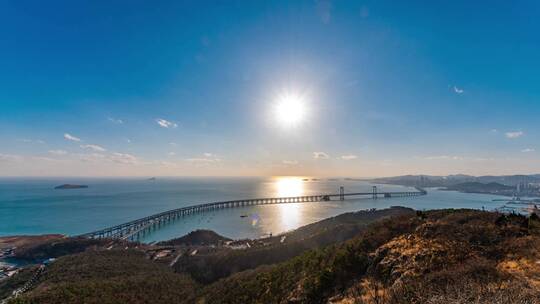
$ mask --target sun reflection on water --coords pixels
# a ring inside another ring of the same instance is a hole
[[[304,195],[304,188],[302,179],[298,177],[278,177],[275,183],[276,190],[277,194],[277,197],[289,197],[300,196]]]
[[[302,210],[304,207],[302,203],[288,203],[286,204],[278,204],[279,216],[281,224],[280,230],[285,231],[293,229],[298,227],[302,221]],[[292,197],[305,195],[304,184],[301,177],[277,177],[275,183],[276,197]]]

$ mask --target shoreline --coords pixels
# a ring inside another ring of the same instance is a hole
[[[446,186],[435,186],[431,187],[422,187],[427,190],[431,189],[435,189],[441,191],[455,192],[469,194],[479,194],[492,195],[511,198],[515,196],[513,195],[495,192],[491,192],[471,191],[467,191],[454,189],[450,189]],[[417,186],[414,186],[402,184],[391,183],[387,183],[377,182],[380,184],[385,185],[389,185],[407,187],[413,188]],[[518,197],[529,198],[535,198],[539,199],[540,195],[536,196],[528,194],[523,194],[525,195],[521,195]]]

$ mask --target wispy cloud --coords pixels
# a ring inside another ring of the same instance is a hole
[[[192,163],[215,163],[220,161],[219,159],[209,158],[189,158],[185,161]]]
[[[330,157],[327,153],[323,152],[313,152],[313,158],[316,159],[329,159]]]
[[[124,121],[120,119],[116,119],[111,117],[108,117],[108,120],[113,123],[116,124],[123,124],[124,122]]]
[[[80,161],[85,162],[97,162],[104,161],[108,160],[106,155],[98,153],[92,153],[90,154],[79,154],[75,155],[79,158]]]
[[[4,161],[9,162],[19,161],[23,160],[23,157],[19,155],[5,154],[1,154],[0,152],[0,161]]]
[[[293,166],[297,165],[300,163],[296,160],[283,160],[282,162],[284,165],[288,165]]]
[[[18,141],[26,143],[31,143],[44,144],[45,142],[45,141],[38,139],[37,140],[33,139],[18,139]]]
[[[177,154],[174,152],[168,152],[168,154],[166,155],[170,156],[174,156]]]
[[[428,160],[433,160],[440,161],[444,160],[459,161],[470,161],[479,162],[492,161],[496,161],[497,159],[489,157],[471,157],[455,155],[437,155],[435,156],[429,156],[423,157],[423,159]]]
[[[20,163],[23,162],[25,163],[30,162],[36,161],[43,162],[62,162],[63,160],[56,159],[43,156],[25,156],[21,155],[5,154],[1,154],[0,152],[0,162]]]
[[[84,149],[88,149],[99,152],[103,152],[107,150],[106,149],[100,146],[91,144],[87,144],[85,145],[80,145],[80,147]]]
[[[0,152],[0,162],[22,163],[20,162],[27,163],[36,161],[43,162],[56,162],[54,163],[64,162],[64,160],[57,159],[43,156],[30,156],[32,155],[26,156],[21,155],[5,154],[1,154]],[[48,153],[59,155],[63,155],[61,151],[63,150],[52,150]]]
[[[52,162],[59,163],[64,161],[62,160],[61,160],[53,158],[46,157],[40,156],[33,156],[29,158],[32,160],[46,162]]]
[[[156,119],[156,123],[160,126],[164,128],[176,128],[178,125],[175,123],[161,118],[157,118],[159,119]]]
[[[456,86],[454,86],[453,89],[456,94],[463,94],[464,92],[464,90],[460,88],[459,88]]]
[[[428,156],[424,158],[427,160],[462,160],[465,158],[461,156],[442,155],[437,155],[435,156]]]
[[[49,150],[48,153],[55,155],[61,156],[59,155],[64,155],[68,154],[68,152],[64,150]]]
[[[113,154],[109,156],[109,159],[114,162],[124,164],[137,164],[138,162],[138,158],[135,156],[130,154],[114,152]]]
[[[526,153],[535,152],[535,149],[533,148],[527,148],[522,150],[521,151],[521,152]]]
[[[215,155],[216,154],[208,153],[204,153],[202,157],[197,157],[185,159],[187,162],[195,164],[207,164],[216,163],[221,161],[222,160]]]
[[[353,160],[358,158],[358,156],[357,155],[349,154],[348,155],[344,155],[340,157],[340,159],[345,160]]]
[[[98,153],[76,154],[71,154],[76,157],[81,161],[88,162],[101,163],[106,162],[122,164],[129,165],[134,165],[145,164],[139,158],[133,155],[125,153],[114,152],[110,153]]]
[[[164,167],[172,168],[173,167],[177,167],[177,163],[165,161],[157,161],[152,164]]]
[[[81,139],[75,136],[68,134],[70,133],[65,133],[64,136],[65,139],[68,140],[77,142],[81,142]]]
[[[512,139],[518,138],[523,136],[524,134],[524,132],[520,131],[509,131],[511,132],[506,132],[505,135],[507,138]]]

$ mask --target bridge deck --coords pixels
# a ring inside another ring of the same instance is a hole
[[[95,238],[132,239],[138,239],[141,233],[145,233],[151,229],[157,229],[163,224],[187,215],[213,210],[228,208],[248,206],[276,204],[294,203],[317,202],[330,201],[337,198],[343,201],[346,197],[359,196],[369,196],[375,199],[381,197],[387,198],[394,197],[408,197],[424,195],[428,193],[423,189],[416,187],[417,191],[403,192],[377,192],[375,186],[372,192],[343,193],[343,188],[341,194],[327,194],[291,197],[271,198],[263,198],[227,201],[202,204],[179,208],[155,214],[111,227],[80,235],[80,237]]]

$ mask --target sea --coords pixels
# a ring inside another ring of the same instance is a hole
[[[80,178],[66,177],[62,178],[0,178],[0,236],[48,234],[57,233],[73,236],[119,224],[164,211],[203,203],[254,198],[283,197],[322,194],[337,194],[341,186],[348,192],[370,192],[375,185],[379,191],[412,191],[416,189],[395,185],[384,185],[342,178],[289,177],[195,178]],[[426,196],[395,198],[359,198],[340,201],[282,204],[223,209],[182,218],[146,235],[142,241],[151,242],[176,238],[197,229],[211,229],[222,235],[235,239],[264,237],[281,233],[342,213],[375,208],[380,209],[392,206],[404,206],[420,210],[450,208],[466,208],[492,210],[502,206],[504,202],[493,202],[501,196],[478,194],[469,194],[430,188]],[[54,189],[60,184],[75,184],[88,185],[87,189]]]

